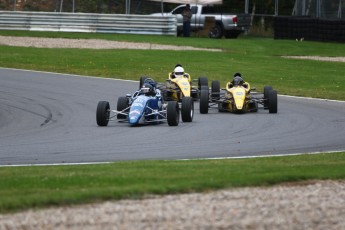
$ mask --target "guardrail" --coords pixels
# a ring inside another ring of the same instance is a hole
[[[109,33],[134,34],[146,34],[169,35],[177,36],[177,24],[176,17],[172,16],[161,16],[139,15],[106,14],[80,13],[66,13],[44,12],[30,12],[8,11],[0,11],[0,30],[19,30],[42,31],[80,32]]]

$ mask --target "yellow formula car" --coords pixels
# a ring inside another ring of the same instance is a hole
[[[194,100],[199,99],[200,91],[201,88],[204,87],[208,88],[208,81],[206,77],[201,77],[197,80],[198,84],[196,87],[192,85],[193,82],[190,75],[184,72],[183,68],[181,66],[181,72],[176,71],[180,69],[176,67],[174,72],[170,73],[169,74],[165,84],[161,83],[157,83],[157,88],[160,89],[163,96],[164,101],[175,101],[179,102],[181,113],[181,117],[183,122],[192,122],[194,115]],[[140,85],[142,84],[147,77],[140,77]]]
[[[199,92],[202,86],[204,86],[208,87],[208,81],[206,77],[201,77],[197,80],[198,84],[197,86],[193,86],[194,81],[192,81],[191,77],[188,73],[184,73],[180,75],[176,75],[176,73],[169,73],[168,78],[166,82],[164,93],[166,93],[164,95],[166,100],[181,101],[183,97],[191,97],[195,100],[199,99]]]
[[[208,87],[208,81],[206,77],[201,77],[197,80],[198,84],[196,87],[191,84],[195,81],[192,81],[191,76],[187,73],[185,73],[183,67],[176,67],[173,73],[169,73],[168,78],[165,85],[162,89],[164,100],[169,101],[176,101],[181,102],[181,111],[182,121],[187,122],[191,122],[193,118],[194,112],[194,102],[192,101],[199,99],[200,91],[202,87]],[[180,72],[178,71],[180,68]]]
[[[219,112],[245,113],[248,112],[257,112],[261,104],[264,109],[268,109],[270,113],[277,113],[277,91],[270,86],[264,86],[264,93],[251,92],[251,88],[249,82],[244,82],[242,78],[238,78],[234,77],[233,81],[227,83],[225,89],[220,89],[220,81],[212,81],[211,85],[211,89],[206,88],[201,91],[200,96],[200,113],[204,114],[208,113],[208,109],[217,106]]]

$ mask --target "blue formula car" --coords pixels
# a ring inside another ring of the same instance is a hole
[[[167,122],[169,126],[177,126],[179,122],[179,118],[180,114],[178,102],[174,101],[164,102],[159,89],[156,89],[156,82],[149,78],[147,78],[141,88],[132,95],[128,94],[124,97],[118,97],[117,110],[112,110],[108,101],[99,101],[97,106],[96,115],[96,119],[98,126],[107,126],[109,121],[112,121],[116,119],[120,122],[127,122],[133,126],[144,124]]]

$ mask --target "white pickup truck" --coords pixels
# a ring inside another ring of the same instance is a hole
[[[193,14],[191,21],[191,30],[196,31],[204,29],[205,21],[206,17],[215,17],[215,25],[210,29],[209,33],[209,37],[214,38],[221,38],[223,35],[227,38],[236,38],[242,33],[249,30],[251,22],[251,18],[249,14],[232,14],[222,13],[218,11],[216,7],[208,5],[191,4],[191,10]],[[187,5],[179,5],[169,13],[155,13],[151,15],[176,15],[177,19],[177,28],[179,34],[182,31],[183,27],[183,20],[181,15],[186,6]]]

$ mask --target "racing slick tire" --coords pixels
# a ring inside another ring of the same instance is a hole
[[[181,110],[182,120],[184,122],[192,122],[194,114],[194,105],[193,98],[191,97],[183,97],[182,100]]]
[[[277,113],[277,91],[275,90],[270,90],[272,91],[269,91],[268,96],[268,100],[269,106],[268,104],[269,113]]]
[[[98,126],[107,126],[109,121],[110,111],[110,107],[109,102],[105,101],[99,101],[97,106],[96,115],[96,119]]]
[[[208,87],[205,87],[205,86],[201,88],[200,95],[200,103],[199,107],[201,115],[202,114],[207,114],[208,112],[209,105],[208,107],[209,99],[209,92]]]
[[[145,81],[148,77],[146,76],[141,76],[139,82],[139,91],[143,85]]]
[[[178,102],[176,101],[169,101],[167,107],[167,121],[169,126],[178,126],[179,122],[179,118],[180,114]]]
[[[198,82],[198,89],[201,90],[203,86],[209,87],[208,86],[208,81],[207,77],[199,77]]]
[[[124,109],[129,107],[129,99],[126,97],[120,97],[118,98],[117,107],[117,111],[122,111],[125,110],[124,113],[129,111]],[[117,119],[126,119],[127,117],[127,115],[119,114],[117,114]]]
[[[270,86],[265,86],[264,89],[264,109],[268,109],[269,105],[268,104],[268,96],[270,91],[274,89]]]
[[[220,81],[216,80],[215,80],[211,82],[211,97],[212,101],[219,100],[220,98]]]

